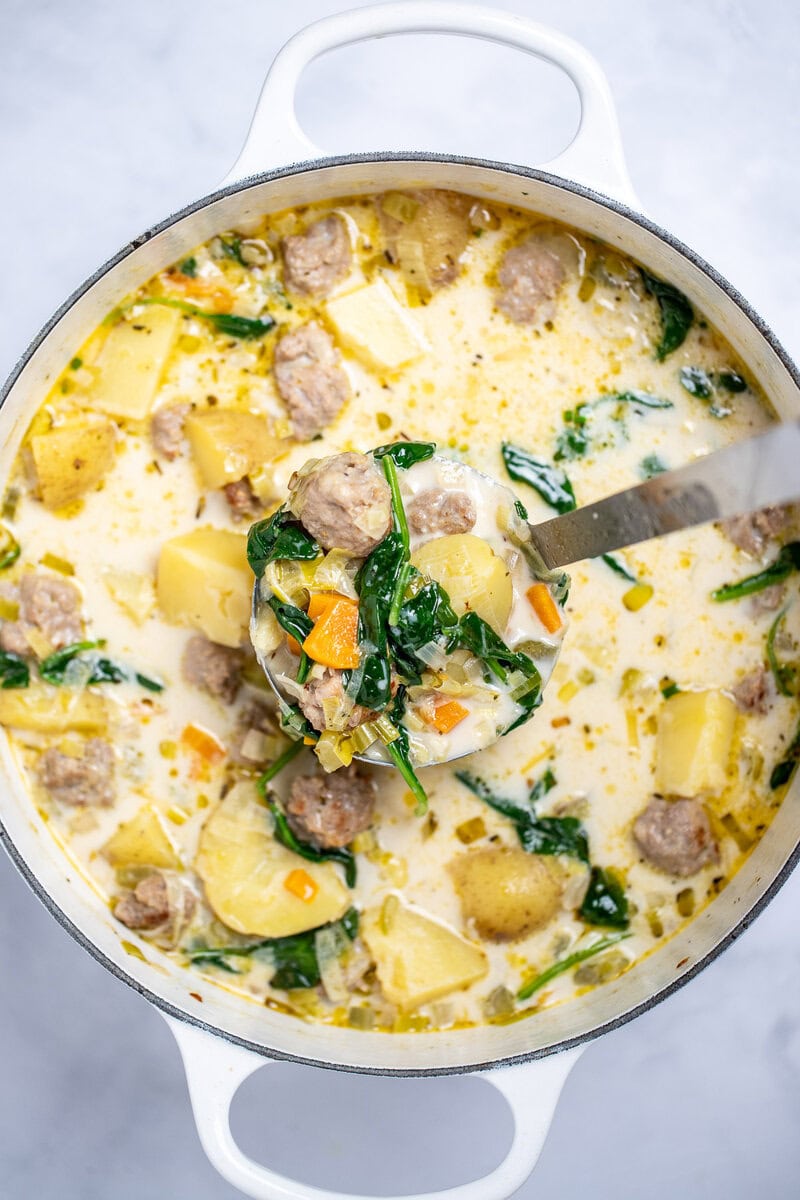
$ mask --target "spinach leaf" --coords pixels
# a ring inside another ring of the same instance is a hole
[[[622,887],[612,874],[594,865],[591,869],[589,885],[577,914],[589,924],[615,927],[626,929],[629,923],[628,902]]]
[[[685,390],[698,399],[707,400],[712,400],[716,393],[714,378],[700,367],[683,367],[680,372],[680,381]],[[714,402],[709,407],[710,414],[719,419],[729,416],[733,410],[720,403]],[[717,382],[721,382],[721,376],[717,375]],[[737,390],[728,388],[726,390]]]
[[[277,596],[271,595],[267,601],[282,629],[296,640],[301,646],[313,628],[313,622],[304,611],[289,603],[279,600]]]
[[[410,534],[399,485],[398,469],[392,456],[387,454],[383,460],[383,470],[390,488],[392,508],[395,529],[401,537],[405,558],[408,559],[410,547]]]
[[[299,707],[282,703],[280,710],[280,720],[281,726],[292,738],[309,739],[314,742],[318,741],[319,733],[309,722]],[[285,760],[278,769],[279,758],[265,774],[272,770],[271,779],[285,764]],[[287,759],[288,751],[281,758]]]
[[[10,652],[0,652],[0,678],[2,682],[0,686],[4,689],[13,689],[26,688],[30,681],[30,672],[28,664],[21,656]]]
[[[279,774],[304,748],[303,741],[293,741],[283,753],[270,764],[259,778],[256,785],[262,797],[266,798],[267,792],[267,784]]]
[[[647,456],[641,461],[639,469],[643,479],[650,479],[659,474],[669,470],[666,465],[657,454],[652,454]]]
[[[711,593],[713,599],[719,603],[739,599],[754,594],[783,581],[796,570],[800,570],[800,542],[791,542],[782,547],[776,559],[764,569],[737,582],[724,585]]]
[[[521,805],[507,798],[495,795],[485,782],[465,771],[456,771],[456,778],[493,809],[510,819],[514,825],[521,844],[528,853],[548,855],[563,854],[587,863],[589,859],[588,837],[580,821],[573,817],[539,817],[535,811],[535,805],[555,784],[555,778],[549,769],[532,789],[527,805]]]
[[[257,578],[261,578],[267,566],[274,561],[284,559],[295,561],[312,561],[322,554],[320,546],[287,509],[281,508],[270,517],[256,523],[248,530],[247,555],[250,566]]]
[[[86,684],[115,683],[135,681],[150,691],[159,692],[164,690],[164,685],[158,681],[120,665],[103,656],[88,653],[104,647],[106,643],[104,639],[94,641],[85,641],[71,644],[51,653],[39,665],[39,675],[47,682],[58,687],[64,685],[69,664],[88,652],[87,662],[91,668]]]
[[[277,841],[290,850],[308,861],[317,863],[331,861],[341,864],[344,868],[347,885],[352,888],[356,885],[357,870],[355,857],[349,848],[339,848],[320,850],[298,838],[292,831],[285,814],[274,800],[269,799],[267,803],[275,823],[275,836]]]
[[[276,970],[270,981],[271,986],[283,990],[316,987],[320,981],[320,972],[316,954],[315,929],[303,933],[283,938],[261,940],[249,945],[186,948],[185,952],[192,963],[203,963],[222,966],[228,958],[247,957],[263,952],[270,957]],[[358,933],[359,915],[356,909],[352,908],[339,920],[321,928],[340,927],[350,940],[354,940]]]
[[[529,484],[552,507],[561,514],[571,511],[577,506],[573,488],[565,472],[540,459],[536,458],[523,448],[504,441],[501,448],[503,459],[507,473],[512,480]]]
[[[628,582],[637,583],[637,579],[617,556],[609,553],[601,556],[602,560],[609,568]]]
[[[694,311],[687,297],[672,285],[656,278],[640,268],[640,272],[646,289],[656,300],[659,306],[661,322],[661,337],[655,351],[657,360],[662,361],[683,343],[694,320]]]
[[[228,258],[238,263],[242,266],[247,267],[247,264],[243,258],[241,252],[241,238],[235,235],[228,237],[224,237],[220,236],[218,240],[220,248],[224,257]]]
[[[135,304],[158,305],[172,307],[207,321],[217,332],[243,340],[253,340],[263,337],[276,327],[276,321],[268,314],[253,318],[227,313],[212,313],[188,302],[170,297],[151,297],[137,298]]]
[[[421,816],[426,813],[428,806],[428,797],[411,763],[408,732],[402,721],[405,710],[405,689],[400,687],[394,699],[392,711],[393,720],[399,736],[387,745],[387,750],[393,762],[416,800],[415,815]]]
[[[476,612],[468,612],[459,619],[457,627],[449,634],[447,649],[449,653],[456,648],[465,648],[483,661],[491,673],[503,683],[507,678],[507,670],[519,670],[529,679],[539,678],[539,672],[532,660],[524,653],[511,650],[489,625]],[[541,701],[540,691],[529,707],[534,707]]]
[[[379,460],[389,456],[397,467],[401,469],[407,469],[417,463],[428,460],[434,455],[436,448],[436,443],[430,442],[397,442],[378,447],[372,451],[373,458]]]
[[[783,759],[776,764],[770,775],[770,789],[775,790],[789,782],[794,774],[800,759],[800,724],[787,749]]]
[[[742,376],[732,369],[727,369],[717,372],[716,378],[717,383],[726,390],[732,393],[740,393],[746,391],[748,386],[746,381]]]
[[[399,607],[396,621],[392,622],[390,615],[389,640],[396,666],[407,676],[409,682],[418,683],[425,666],[415,655],[418,650],[437,639],[443,638],[458,626],[458,619],[451,606],[446,591],[435,581],[430,581]]]
[[[352,671],[345,673],[344,685],[346,693],[358,703],[381,712],[391,701],[390,680],[391,673],[388,652],[388,618],[392,605],[396,584],[406,556],[401,533],[394,531],[386,536],[370,554],[361,568],[356,579],[356,587],[359,597],[358,635],[361,660],[359,666]]]
[[[589,451],[591,444],[591,439],[587,430],[585,417],[578,422],[577,417],[579,409],[564,412],[565,428],[558,434],[554,456],[555,461],[573,460],[585,456]]]
[[[787,613],[786,607],[777,616],[771,626],[766,639],[766,654],[768,665],[774,677],[778,691],[783,696],[789,697],[798,695],[798,685],[800,681],[798,677],[798,667],[796,663],[779,663],[775,649],[775,640],[779,629]]]
[[[674,407],[673,402],[644,391],[630,390],[601,396],[594,401],[580,404],[575,409],[567,410],[563,413],[565,429],[558,435],[554,457],[556,461],[583,457],[591,448],[594,440],[590,432],[591,419],[602,406],[615,405],[618,411],[612,414],[612,419],[624,428],[624,406],[630,406],[635,413],[640,413],[645,409],[666,409]]]
[[[714,390],[712,380],[702,368],[689,366],[681,368],[679,376],[681,385],[691,395],[697,398],[704,399],[711,398]]]
[[[195,278],[197,271],[197,260],[193,255],[180,262],[178,269],[180,273],[189,278]]]
[[[576,951],[557,961],[553,965],[531,979],[521,987],[517,994],[517,999],[524,1002],[554,978],[586,960],[608,949],[620,941],[632,936],[629,932],[606,935],[589,946]]]

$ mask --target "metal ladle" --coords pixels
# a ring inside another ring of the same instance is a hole
[[[544,522],[529,525],[532,544],[547,569],[555,569],[708,522],[724,520],[771,506],[800,500],[800,422],[789,422],[774,426],[764,433],[702,457],[687,466],[659,474],[645,482]],[[279,698],[286,700],[267,660],[256,650],[259,665]],[[258,580],[253,592],[253,619],[257,622],[263,601]],[[385,761],[360,754],[358,758],[373,763]]]

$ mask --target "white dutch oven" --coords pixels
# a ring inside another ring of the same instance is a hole
[[[743,299],[708,265],[641,214],[626,173],[615,112],[606,80],[594,60],[577,44],[555,32],[513,16],[466,5],[420,1],[355,10],[320,21],[295,36],[278,55],[268,75],[242,155],[221,188],[132,241],[80,288],[51,319],[17,366],[1,394],[3,442],[0,469],[7,468],[29,420],[66,358],[118,301],[201,242],[251,216],[341,195],[417,187],[448,187],[560,219],[620,249],[681,288],[717,324],[784,419],[800,416],[799,376],[777,341]],[[441,1193],[453,1200],[502,1200],[522,1183],[536,1163],[561,1088],[583,1044],[645,1010],[692,977],[746,928],[787,877],[800,853],[800,791],[793,787],[768,831],[728,888],[683,931],[616,981],[567,1005],[515,1024],[429,1034],[378,1034],[302,1023],[205,985],[202,1003],[193,997],[199,980],[143,943],[147,962],[128,955],[121,943],[121,931],[86,883],[72,870],[32,807],[4,742],[0,747],[4,776],[0,836],[14,862],[53,915],[100,963],[162,1010],[180,1046],[201,1141],[214,1166],[249,1197],[345,1200],[341,1195],[295,1183],[248,1159],[233,1142],[228,1121],[229,1106],[241,1082],[266,1062],[283,1059],[355,1072],[408,1076],[479,1072],[508,1099],[517,1125],[509,1156],[489,1177]],[[462,34],[512,46],[558,65],[572,78],[581,97],[581,128],[565,152],[541,169],[424,154],[380,154],[321,159],[300,130],[294,114],[295,88],[307,63],[333,48],[368,38],[414,32]]]

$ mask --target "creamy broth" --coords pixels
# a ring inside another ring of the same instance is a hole
[[[259,791],[256,784],[290,745],[246,640],[253,578],[244,555],[247,525],[276,509],[305,461],[401,440],[432,441],[453,466],[434,460],[408,472],[407,497],[465,463],[510,486],[535,522],[553,516],[554,504],[586,503],[759,431],[773,418],[767,402],[709,321],[669,296],[685,337],[668,346],[663,304],[637,265],[578,233],[529,214],[444,193],[353,199],[277,215],[214,239],[132,296],[79,348],[33,419],[6,487],[3,521],[22,551],[0,574],[4,675],[26,664],[31,684],[0,689],[0,714],[32,796],[66,855],[108,904],[131,920],[119,933],[149,958],[162,950],[214,983],[302,1018],[377,1029],[431,1029],[528,1015],[626,971],[726,887],[776,811],[795,756],[794,610],[778,618],[798,588],[788,569],[778,591],[718,603],[710,593],[758,571],[797,535],[791,513],[725,530],[703,527],[572,569],[563,649],[533,719],[472,758],[419,770],[429,803],[423,816],[402,778],[386,767],[371,768],[378,787],[371,819],[348,845],[358,880],[349,888],[344,860],[316,862],[277,842],[263,793],[284,813],[297,778],[319,772],[311,752],[300,752]],[[321,327],[342,403],[316,433],[273,374],[276,342],[312,321]],[[342,270],[310,294],[286,244],[332,213],[347,250]],[[187,677],[184,654],[199,635],[242,657],[214,660],[216,696]],[[31,577],[58,582],[53,605],[63,615],[73,586],[81,597],[66,633],[42,612]],[[507,636],[512,645],[530,634],[531,617],[520,580]],[[154,444],[150,421],[182,405],[175,439]],[[531,285],[512,255],[532,240],[539,259]],[[52,651],[83,639],[105,644],[76,654],[71,665],[51,660]],[[538,489],[518,478],[528,455],[548,469]],[[529,907],[492,905],[492,879],[499,893],[523,889]],[[254,414],[257,424],[232,436],[219,413]],[[301,946],[253,945],[322,928]],[[520,1000],[519,991],[557,963],[564,969]],[[109,662],[125,679],[89,683]],[[476,534],[494,537],[480,505]],[[159,878],[152,904],[139,885]],[[777,671],[763,672],[769,643]],[[223,493],[247,475],[247,491]]]

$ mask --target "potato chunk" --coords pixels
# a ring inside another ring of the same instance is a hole
[[[35,435],[29,440],[35,487],[46,508],[59,509],[69,505],[97,486],[114,462],[115,430],[112,422],[101,420],[54,428],[45,433]]]
[[[150,866],[163,869],[179,870],[182,866],[181,858],[168,832],[163,817],[153,805],[145,803],[129,821],[122,823],[104,845],[103,853],[112,866]]]
[[[256,473],[273,460],[285,444],[273,434],[267,417],[233,409],[211,408],[191,415],[186,419],[185,428],[192,454],[205,486],[209,488],[219,488]]]
[[[655,790],[665,795],[686,797],[720,795],[728,781],[728,770],[737,718],[737,709],[733,700],[718,690],[678,692],[663,703],[659,714],[656,747]]]
[[[213,811],[203,827],[194,866],[204,885],[208,902],[220,920],[236,932],[264,937],[283,937],[312,929],[342,917],[350,905],[349,895],[333,864],[303,861],[274,839],[270,815],[252,783],[238,783]],[[287,879],[300,866],[317,889],[310,899],[301,898],[286,886]]]
[[[171,307],[151,306],[139,315],[121,320],[109,333],[95,364],[100,374],[87,396],[92,408],[123,419],[144,420],[149,414],[165,368],[181,318],[180,313]]]
[[[376,963],[378,978],[387,1000],[404,1008],[413,1008],[470,985],[488,974],[488,958],[481,948],[427,915],[402,904],[396,896],[389,896],[381,909],[368,910],[362,917],[361,930],[365,942]]]
[[[502,634],[508,621],[513,601],[513,587],[509,567],[491,548],[485,540],[473,534],[465,533],[435,538],[415,550],[411,561],[422,573],[437,581],[448,593],[455,612],[459,615],[473,610],[488,623],[498,634]]]
[[[24,690],[0,690],[0,724],[18,729],[35,731],[43,733],[59,733],[71,730],[87,733],[97,733],[106,728],[107,714],[104,698],[100,694],[87,690],[77,691],[64,687],[54,687],[40,683],[33,683]]]
[[[397,369],[420,357],[429,347],[422,331],[406,310],[398,301],[385,281],[379,277],[374,282],[327,302],[326,312],[341,341],[370,366],[380,369]]]
[[[249,621],[253,580],[246,556],[246,535],[205,527],[169,540],[162,545],[157,572],[157,594],[159,606],[168,621],[189,626],[203,632],[210,640],[232,647],[238,646],[243,638]]]
[[[562,881],[558,867],[550,857],[529,854],[520,847],[491,846],[460,855],[452,861],[449,868],[460,900],[465,919],[471,919],[480,935],[493,941],[510,941],[519,939],[546,925],[558,913],[562,895]]]

